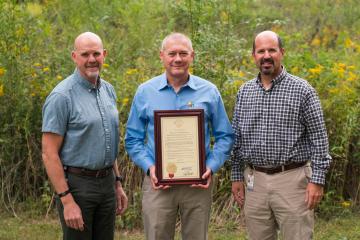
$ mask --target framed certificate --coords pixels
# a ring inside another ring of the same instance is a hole
[[[155,143],[156,171],[156,175],[158,179],[158,185],[193,184],[206,184],[206,180],[200,178],[206,170],[205,161],[204,124],[204,113],[203,109],[190,109],[188,110],[158,110],[154,111]]]

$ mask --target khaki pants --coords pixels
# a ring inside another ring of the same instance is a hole
[[[169,240],[174,239],[176,219],[179,211],[181,222],[181,234],[183,240],[206,240],[212,199],[211,194],[212,185],[207,189],[192,188],[188,185],[181,185],[173,186],[169,189],[163,190],[154,190],[151,185],[150,179],[147,175],[144,179],[143,188],[142,210],[145,234],[147,240]]]
[[[254,174],[254,187],[252,191],[248,189],[246,191],[245,209],[245,218],[248,234],[251,240],[273,240],[277,239],[277,230],[279,229],[282,240],[305,240],[312,239],[314,223],[314,214],[312,210],[308,210],[305,201],[305,194],[308,180],[311,176],[311,167],[307,165],[306,166],[295,169],[271,175],[253,170],[248,167],[245,171],[245,182],[247,182],[248,174]]]

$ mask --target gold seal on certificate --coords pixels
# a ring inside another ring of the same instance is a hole
[[[172,185],[175,184],[193,184],[204,183],[207,181],[200,178],[205,171],[205,158],[204,135],[204,111],[201,109],[191,109],[189,110],[167,110],[161,111],[159,110],[154,112],[155,118],[155,138],[156,160],[156,175],[158,178],[158,184]]]

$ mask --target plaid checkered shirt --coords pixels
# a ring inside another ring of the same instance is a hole
[[[331,158],[328,152],[328,140],[320,102],[316,92],[312,86],[305,80],[287,73],[286,69],[283,67],[281,74],[272,80],[272,87],[267,90],[263,87],[260,80],[260,76],[245,83],[238,91],[236,104],[234,112],[232,125],[235,133],[235,140],[231,162],[232,170],[231,181],[244,181],[243,173],[246,162],[256,166],[277,166],[297,162],[302,162],[311,161],[312,171],[312,177],[310,182],[323,185],[325,184],[325,175],[331,163]]]

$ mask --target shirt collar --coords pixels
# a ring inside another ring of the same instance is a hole
[[[284,66],[280,66],[282,67],[282,71],[281,72],[278,76],[273,79],[272,78],[272,83],[273,83],[271,87],[271,89],[276,85],[278,84],[286,77],[287,73],[286,68]],[[263,86],[261,82],[261,74],[259,73],[256,79],[256,81],[262,88]]]
[[[101,79],[99,75],[97,81],[96,87],[95,85],[91,83],[81,75],[78,69],[76,68],[74,72],[75,77],[76,81],[82,85],[84,87],[90,91],[90,90],[95,89],[100,89],[101,87]]]
[[[166,87],[170,87],[170,86],[167,81],[166,74],[167,73],[163,73],[160,77],[160,82],[158,88],[159,91],[165,88]],[[182,88],[187,86],[194,90],[197,90],[197,87],[195,82],[194,77],[193,75],[189,74],[189,79],[182,87]]]

